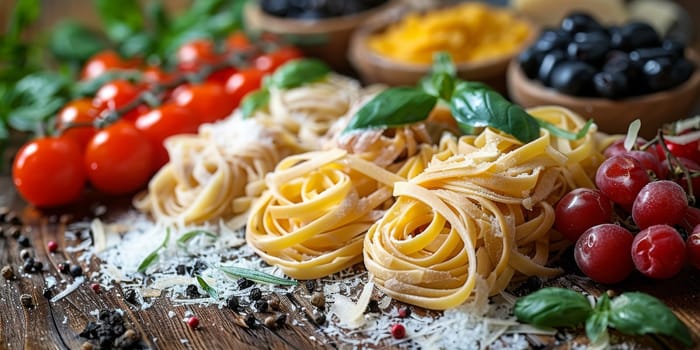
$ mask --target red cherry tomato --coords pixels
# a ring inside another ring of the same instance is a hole
[[[92,124],[97,116],[97,112],[93,107],[90,99],[83,98],[72,101],[65,105],[59,112],[56,118],[56,126],[57,130],[63,130],[62,136],[73,139],[84,151],[87,144],[97,131],[93,126],[69,126],[72,124]]]
[[[206,78],[205,81],[219,84],[224,86],[230,77],[238,71],[232,67],[220,69],[215,71]]]
[[[292,60],[303,57],[303,55],[299,49],[290,46],[280,48],[276,51],[259,56],[255,59],[254,64],[257,69],[266,73],[270,73],[273,72],[282,65]]]
[[[135,99],[139,97],[141,90],[137,85],[125,80],[115,80],[102,86],[97,92],[93,100],[93,106],[98,110],[101,115],[107,111],[112,111],[122,109],[131,104]],[[141,111],[137,108],[135,108],[122,116],[123,119],[134,121]]]
[[[48,207],[68,204],[78,198],[84,186],[86,177],[85,170],[83,166],[83,153],[80,147],[74,140],[64,137],[47,137],[34,140],[24,145],[17,153],[14,160],[12,170],[13,182],[21,196],[28,202],[39,207]]]
[[[261,71],[256,69],[244,69],[246,70],[241,70],[231,76],[226,84],[226,92],[230,95],[234,105],[237,107],[244,96],[251,92],[258,90],[261,86],[262,80],[265,74]]]
[[[131,69],[136,68],[139,64],[139,60],[126,60],[122,58],[115,52],[111,50],[105,50],[96,54],[89,59],[84,66],[81,75],[81,79],[86,80],[93,79],[110,70],[121,69]]]
[[[197,85],[183,85],[175,89],[172,97],[176,104],[185,108],[192,112],[193,116],[202,123],[214,122],[224,118],[230,114],[238,104],[227,94],[225,89],[221,84],[205,82]]]
[[[187,133],[196,133],[200,123],[194,115],[187,109],[171,103],[167,103],[141,116],[134,123],[135,127],[148,137],[152,144],[155,152],[154,166],[156,170],[166,164],[169,158],[163,143],[166,138],[173,135]]]
[[[196,39],[186,43],[178,49],[176,54],[179,70],[186,72],[197,72],[201,69],[202,65],[213,64],[219,61],[219,57],[216,52],[214,44],[211,40],[205,39]]]
[[[127,121],[118,121],[97,133],[89,143],[85,153],[84,165],[87,170],[87,177],[96,189],[108,194],[124,194],[133,192],[143,187],[151,176],[153,168],[154,152],[152,144],[144,134]]]
[[[254,50],[254,46],[247,37],[244,32],[240,31],[236,31],[227,37],[225,43],[227,49],[234,52],[238,52]]]
[[[174,74],[165,71],[157,66],[149,66],[143,70],[143,79],[147,86],[152,86],[156,84],[164,85],[173,82],[175,78]]]

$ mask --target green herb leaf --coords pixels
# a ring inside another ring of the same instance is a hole
[[[269,91],[264,88],[263,89],[247,94],[243,99],[241,103],[241,109],[243,118],[248,118],[252,116],[254,112],[268,105],[269,103]]]
[[[181,237],[177,239],[176,243],[178,247],[182,248],[186,248],[186,247],[190,240],[191,240],[198,236],[204,235],[211,238],[217,238],[217,235],[209,231],[203,230],[194,230],[185,233]]]
[[[687,326],[680,321],[670,309],[658,299],[647,294],[636,292],[624,293],[611,301],[609,321],[609,325],[623,333],[632,335],[655,334],[661,334],[673,337],[686,346],[692,346],[692,339]]]
[[[607,332],[608,322],[608,311],[602,312],[597,312],[591,315],[586,321],[585,326],[586,334],[589,339],[592,343],[598,343],[604,337]]]
[[[238,278],[245,278],[256,282],[273,284],[277,285],[292,286],[298,285],[298,281],[279,277],[259,271],[250,269],[232,266],[220,266],[219,269],[227,275],[231,277]]]
[[[528,114],[523,108],[510,102],[490,88],[483,88],[481,84],[466,83],[468,84],[458,84],[453,94],[450,104],[452,113],[455,117],[460,128],[464,133],[475,127],[492,127],[514,136],[524,144],[538,138],[540,134],[540,128],[536,119]]]
[[[94,3],[104,24],[108,37],[115,42],[120,43],[144,29],[144,24],[139,0],[122,0],[118,1],[108,0],[94,0]]]
[[[533,324],[537,326],[554,327],[564,327],[575,326],[584,323],[588,317],[593,314],[593,309],[587,299],[581,294],[571,290],[560,288],[545,288],[524,297],[518,299],[514,308],[514,315],[522,322]]]
[[[137,268],[137,272],[141,273],[145,273],[146,270],[159,258],[159,254],[160,250],[164,248],[168,245],[170,237],[170,228],[166,228],[166,232],[165,237],[162,243],[153,251],[144,258]]]
[[[68,80],[63,76],[57,73],[48,71],[43,71],[28,75],[18,81],[14,89],[15,98],[21,98],[27,101],[37,101],[46,100],[52,98],[54,95],[59,94],[66,90],[69,84]]]
[[[422,121],[426,119],[434,107],[437,102],[437,98],[419,89],[411,87],[395,87],[384,90],[361,108],[352,119],[344,131],[345,132],[364,129],[397,127]]]
[[[579,131],[575,133],[559,128],[552,124],[540,119],[536,119],[536,120],[540,127],[548,130],[553,135],[562,138],[570,140],[577,140],[583,138],[588,132],[590,128],[593,123],[593,119],[589,119]]]
[[[32,104],[18,107],[9,112],[8,119],[8,124],[14,129],[25,132],[37,132],[41,130],[42,123],[51,117],[67,102],[66,99],[60,98],[54,98],[46,102],[45,100],[43,104]]]
[[[207,294],[212,298],[216,300],[218,299],[218,294],[216,290],[212,287],[208,285],[208,283],[199,275],[195,275],[196,279],[198,283]]]
[[[323,61],[316,59],[297,59],[287,63],[278,68],[272,76],[271,81],[272,86],[282,89],[289,89],[297,87],[323,79],[329,74],[331,70]]]
[[[51,32],[48,44],[53,55],[59,59],[70,61],[83,62],[89,59],[93,55],[107,47],[106,43],[100,35],[77,22],[73,21],[63,21],[54,27]]]
[[[10,16],[9,17],[9,23],[6,34],[6,39],[10,41],[15,41],[19,40],[23,30],[38,18],[40,13],[41,7],[39,0],[17,0]]]
[[[447,52],[437,52],[433,58],[433,62],[432,72],[437,73],[443,73],[448,75],[456,79],[456,74],[457,70],[449,53]]]

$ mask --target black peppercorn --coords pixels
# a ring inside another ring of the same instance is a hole
[[[26,260],[28,258],[32,256],[31,251],[30,249],[25,248],[20,251],[20,257],[22,260]]]
[[[254,282],[250,280],[245,278],[242,278],[237,280],[237,284],[239,289],[246,289],[254,285]]]
[[[20,297],[20,301],[23,306],[28,308],[32,306],[33,304],[33,299],[31,295],[27,294],[22,294]]]
[[[50,288],[46,287],[47,288],[43,288],[42,292],[42,296],[47,299],[49,299],[51,298],[53,293],[52,292]]]
[[[317,325],[323,325],[326,321],[326,315],[320,312],[314,311],[312,321]]]
[[[22,271],[26,273],[30,273],[34,271],[34,264],[35,262],[33,258],[29,258],[25,260],[22,269]]]
[[[240,305],[239,306],[239,301],[237,296],[233,295],[231,295],[226,298],[226,307],[234,311],[238,309]]]
[[[124,299],[128,302],[132,304],[136,304],[137,302],[137,298],[136,291],[133,289],[128,289],[124,291]]]
[[[311,296],[310,300],[311,304],[320,309],[324,309],[325,307],[325,297],[323,293],[321,292],[314,292]]]
[[[71,276],[76,277],[80,276],[84,273],[83,272],[82,268],[78,265],[71,265],[69,271]]]
[[[186,271],[186,268],[184,264],[178,264],[175,269],[177,274],[180,275],[185,275]]]
[[[275,293],[274,292],[268,296],[268,305],[271,309],[275,310],[279,310],[280,306],[280,300],[279,296]]]
[[[196,298],[200,296],[197,286],[193,284],[191,284],[187,286],[185,292],[186,296],[190,298]]]
[[[60,273],[66,274],[70,272],[70,266],[71,266],[70,262],[66,261],[67,262],[59,263],[57,266],[58,269]]]
[[[12,238],[17,239],[20,237],[21,232],[19,228],[15,226],[8,228],[8,233]]]
[[[251,301],[256,301],[261,299],[262,297],[262,293],[260,289],[256,287],[257,288],[253,288],[250,290],[249,297]]]
[[[35,261],[33,265],[33,270],[37,272],[38,272],[42,271],[43,267],[43,263],[40,261]]]
[[[308,292],[309,293],[311,293],[315,290],[316,286],[316,281],[314,280],[309,280],[305,281],[305,286]]]
[[[279,327],[283,326],[286,322],[287,318],[287,314],[285,313],[278,313],[276,317],[276,322],[278,326]]]
[[[15,278],[14,272],[11,266],[7,265],[2,267],[2,276],[7,280],[11,280]]]
[[[254,304],[255,309],[259,312],[267,312],[268,310],[268,305],[267,301],[263,300],[256,300]]]
[[[246,325],[250,328],[254,328],[256,321],[256,320],[255,316],[251,313],[250,313],[246,315],[244,321]]]
[[[380,307],[379,309],[378,301],[374,299],[371,299],[369,302],[367,307],[365,313],[377,313],[381,312]]]
[[[26,248],[31,246],[31,243],[28,237],[23,235],[19,235],[21,236],[17,237],[17,241],[20,246]]]

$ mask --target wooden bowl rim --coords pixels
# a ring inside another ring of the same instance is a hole
[[[414,9],[404,3],[377,14],[365,22],[363,26],[357,29],[352,36],[350,47],[350,59],[357,67],[355,55],[362,55],[372,65],[387,69],[406,71],[414,73],[427,73],[431,68],[433,64],[426,64],[408,63],[388,58],[370,48],[367,43],[369,36],[399,21],[410,13],[422,13],[434,9],[434,8],[420,10]],[[496,57],[467,62],[455,62],[455,67],[459,72],[472,71],[500,65],[506,66],[510,60],[535,40],[540,30],[539,26],[524,16],[506,8],[483,4],[488,8],[508,11],[520,21],[526,24],[530,30],[530,35],[516,48],[510,53]],[[460,4],[448,4],[440,7],[450,7],[456,6]]]
[[[618,107],[622,104],[632,105],[660,103],[693,89],[697,90],[695,95],[700,91],[698,88],[700,85],[700,57],[696,51],[691,48],[686,48],[685,57],[695,65],[695,69],[690,78],[680,85],[674,88],[644,95],[634,96],[622,99],[616,100],[599,97],[580,97],[568,95],[558,92],[552,88],[547,87],[536,80],[529,79],[524,73],[517,62],[516,58],[512,59],[509,64],[507,77],[508,81],[508,86],[526,92],[527,95],[534,96],[540,99],[549,101],[553,104],[565,106],[588,106],[597,109],[607,109],[613,107]]]
[[[368,18],[392,7],[397,5],[402,0],[389,0],[383,4],[367,10],[353,14],[335,17],[331,17],[322,19],[295,19],[278,17],[267,14],[260,7],[258,2],[249,2],[244,9],[244,16],[251,18],[257,18],[259,23],[264,23],[263,30],[270,31],[273,27],[278,29],[273,32],[295,34],[317,34],[332,31],[341,31],[349,29],[359,24]]]

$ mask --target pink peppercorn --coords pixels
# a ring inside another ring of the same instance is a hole
[[[96,293],[100,293],[101,289],[101,288],[100,284],[96,283],[92,283],[90,286],[91,289]]]
[[[52,240],[47,243],[47,248],[50,253],[56,252],[58,248],[58,244],[54,241]]]
[[[410,316],[411,314],[411,310],[407,307],[402,307],[398,309],[398,316],[401,318],[405,318]]]
[[[187,320],[187,324],[190,328],[194,329],[198,327],[199,323],[199,321],[197,317],[196,316],[192,316]]]
[[[395,324],[391,326],[391,332],[392,336],[396,339],[401,339],[405,337],[406,333],[405,327],[401,324]]]

